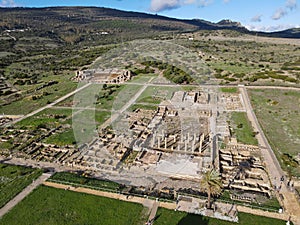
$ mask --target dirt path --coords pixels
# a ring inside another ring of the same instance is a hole
[[[45,173],[41,175],[41,176],[28,186],[16,196],[11,200],[3,207],[0,210],[0,218],[9,211],[21,201],[37,187],[41,184],[47,179],[51,176],[51,174]]]

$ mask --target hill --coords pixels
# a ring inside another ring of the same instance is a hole
[[[0,8],[0,32],[10,31],[18,29],[27,29],[36,35],[70,43],[77,43],[88,40],[92,40],[104,42],[107,39],[102,36],[111,34],[120,35],[119,37],[114,37],[116,41],[120,41],[120,36],[122,40],[134,39],[152,36],[158,33],[174,31],[182,32],[204,30],[232,30],[244,33],[252,34],[257,34],[263,36],[286,37],[300,38],[300,34],[299,30],[290,30],[274,33],[252,32],[248,30],[239,23],[228,20],[223,20],[217,23],[213,23],[208,21],[198,19],[188,20],[184,20],[151,14],[134,12],[123,11],[114,9],[97,7],[49,7],[47,8]]]

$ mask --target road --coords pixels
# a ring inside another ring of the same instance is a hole
[[[28,195],[37,187],[41,184],[52,175],[49,173],[43,173],[42,175],[31,184],[28,186],[16,196],[11,200],[3,207],[0,210],[0,218],[4,215],[9,211],[21,201]]]
[[[34,111],[21,117],[18,119],[6,124],[6,126],[12,125],[17,123],[25,119],[37,114],[38,113],[46,109],[50,108],[56,104],[62,101],[63,101],[68,98],[80,91],[91,85],[93,83],[88,83],[83,86],[79,88],[75,89],[77,90],[71,92],[60,98],[49,104]]]
[[[245,87],[239,87],[240,91],[242,95],[245,105],[248,117],[255,131],[260,132],[256,135],[260,148],[262,149],[262,153],[270,177],[271,183],[277,186],[282,186],[278,194],[281,194],[283,197],[282,203],[287,214],[291,215],[291,218],[294,224],[300,224],[300,206],[296,197],[295,194],[289,191],[285,182],[280,183],[280,178],[285,175],[284,171],[282,170],[280,165],[271,147],[268,142],[260,125],[253,110],[247,91]]]
[[[110,118],[103,123],[100,127],[100,129],[102,129],[108,126],[116,120],[119,116],[120,115],[124,113],[130,106],[134,104],[139,97],[146,89],[150,84],[149,83],[155,78],[151,78],[147,83],[143,84],[138,84],[142,86],[142,88],[127,102],[126,103],[120,110],[114,112],[116,113],[112,114]],[[130,84],[132,84],[131,82]]]

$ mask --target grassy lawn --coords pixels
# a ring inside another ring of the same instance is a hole
[[[158,218],[154,224],[155,225],[200,225],[198,224],[205,225],[228,225],[235,224],[235,223],[224,221],[198,215],[189,214],[184,212],[176,212],[172,210],[168,210],[163,208],[159,208],[157,212],[157,214]],[[239,223],[237,224],[244,225],[252,225],[256,224],[259,225],[263,224],[268,225],[285,225],[285,221],[264,217],[239,212],[241,213],[238,214],[239,218]]]
[[[39,108],[48,104],[76,89],[77,85],[77,84],[68,80],[67,81],[63,81],[57,84],[44,88],[37,92],[33,92],[33,94],[23,98],[23,99],[13,102],[10,104],[1,107],[0,113],[2,113],[12,115],[18,115],[27,114]],[[37,99],[35,100],[32,99],[32,96],[37,96]],[[47,95],[46,95],[42,93],[47,93]]]
[[[42,171],[40,170],[25,167],[9,165],[5,164],[0,164],[0,208],[20,192],[27,186],[32,183],[32,181],[41,175]]]
[[[25,119],[17,123],[16,123],[15,127],[18,128],[24,127],[31,128],[36,128],[39,126],[44,124],[50,127],[55,127],[60,124],[63,124],[70,123],[70,119],[66,120],[66,118],[71,116],[72,114],[72,110],[70,109],[54,109],[50,108],[52,109],[47,109],[35,115]]]
[[[113,107],[111,107],[115,110],[120,110],[129,100],[133,98],[136,94],[143,86],[139,85],[135,85],[129,84],[127,86],[126,84],[114,99],[113,103]]]
[[[101,180],[92,178],[85,177],[84,173],[81,175],[72,173],[64,172],[58,172],[60,173],[56,173],[48,180],[59,183],[72,184],[72,186],[76,186],[76,185],[80,186],[84,186],[95,189],[105,189],[113,191],[117,191],[121,189],[119,184],[112,181]]]
[[[157,76],[158,75],[153,74],[149,74],[143,75],[145,74],[140,74],[137,76],[133,77],[133,79],[127,82],[130,83],[138,83],[143,84],[148,82],[149,80],[150,82],[150,79]]]
[[[133,111],[132,112],[136,110],[137,109],[153,110],[157,110],[158,108],[158,107],[154,105],[138,104],[133,104],[129,109],[129,111]]]
[[[57,133],[53,135],[52,135],[48,138],[47,138],[43,141],[48,144],[52,144],[60,146],[72,145],[76,144],[76,140],[74,136],[73,129],[69,129],[61,133]]]
[[[292,168],[292,174],[300,177],[300,168],[299,163],[296,162],[295,159],[299,152],[300,144],[300,107],[299,103],[300,99],[300,91],[275,90],[268,89],[264,90],[249,90],[252,104],[260,124],[276,155],[283,169]]]
[[[227,93],[237,93],[238,92],[238,88],[236,87],[222,87],[221,90],[222,92]]]
[[[233,129],[238,141],[245,144],[256,145],[258,144],[257,140],[253,134],[253,129],[250,122],[247,117],[247,114],[244,112],[233,112],[231,118],[231,119],[233,123]]]
[[[147,103],[158,104],[163,100],[168,100],[172,97],[174,92],[182,90],[184,90],[180,87],[176,87],[178,86],[172,87],[163,87],[159,86],[155,87],[153,86],[149,86],[151,87],[147,87],[143,93],[141,94],[137,100],[138,103]]]
[[[79,145],[81,144],[90,142],[92,139],[98,135],[96,132],[97,127],[102,124],[105,120],[109,118],[110,114],[110,112],[103,111],[85,110],[80,110],[76,112],[76,110],[75,109],[72,119],[72,126],[74,133],[75,138],[77,142]]]
[[[0,220],[0,225],[20,225],[73,225],[91,224],[108,225],[132,225],[143,224],[147,217],[145,208],[139,204],[130,203],[107,198],[53,188],[44,186],[40,186]]]
[[[113,107],[114,102],[116,98],[123,89],[126,89],[126,86],[122,85],[107,85],[107,87],[106,88],[102,88],[99,93],[98,96],[97,103],[96,101],[97,107],[98,109],[107,110],[111,110]]]
[[[161,98],[157,97],[148,96],[146,97],[145,97],[141,99],[140,99],[136,102],[141,103],[156,104],[158,104],[156,105],[160,104],[161,100]]]

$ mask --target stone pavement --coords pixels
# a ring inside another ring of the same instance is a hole
[[[157,210],[159,206],[159,202],[157,201],[153,204],[153,208],[152,206],[151,212],[149,216],[148,222],[151,224],[155,221]]]

